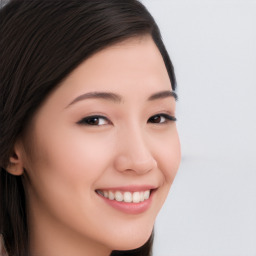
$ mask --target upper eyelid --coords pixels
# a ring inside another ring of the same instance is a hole
[[[163,111],[165,110],[158,112],[157,113],[150,116],[150,118],[156,116],[161,115],[159,116],[163,116],[176,117],[175,113],[171,111]]]
[[[82,124],[82,122],[91,118],[99,118],[100,119],[101,118],[106,120],[107,122],[112,123],[109,118],[105,117],[107,116],[97,115],[88,115],[90,116],[86,116],[81,119],[76,123],[81,124]]]
[[[153,117],[157,116],[161,116],[169,120],[170,121],[177,121],[177,119],[175,115],[163,113],[159,113],[159,114],[152,115],[149,119],[151,119]]]
[[[90,115],[86,115],[81,118],[81,121],[83,119],[87,119],[95,117],[99,118],[103,118],[109,120],[109,119],[106,115],[100,114],[88,114]]]

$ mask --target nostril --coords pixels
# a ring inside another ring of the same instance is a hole
[[[157,162],[156,160],[149,151],[144,148],[140,148],[136,147],[136,145],[129,149],[129,145],[125,145],[127,146],[122,151],[117,154],[114,160],[114,165],[117,171],[129,171],[129,172],[133,171],[139,173],[143,173],[141,174],[148,172],[157,167]]]

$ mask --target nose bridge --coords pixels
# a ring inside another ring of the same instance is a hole
[[[145,133],[143,132],[143,128],[136,124],[131,124],[124,129],[120,134],[118,142],[119,146],[118,154],[116,160],[116,168],[120,171],[127,171],[127,170],[136,172],[141,174],[149,171],[156,166],[156,162],[152,154],[150,146]]]

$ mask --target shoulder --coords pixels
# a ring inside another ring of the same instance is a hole
[[[0,256],[8,256],[5,249],[4,245],[4,241],[2,236],[0,233]]]

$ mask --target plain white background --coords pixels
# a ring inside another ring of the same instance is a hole
[[[165,43],[175,67],[177,77],[179,101],[177,105],[178,128],[181,140],[183,157],[179,171],[166,202],[157,219],[155,229],[155,237],[154,256],[256,256],[256,1],[244,0],[237,1],[215,0],[175,0],[142,0],[159,25]]]

